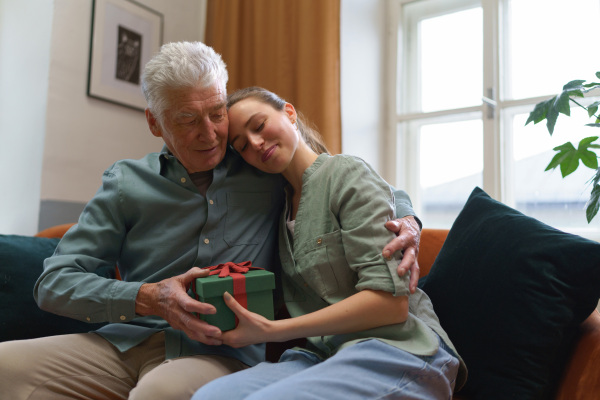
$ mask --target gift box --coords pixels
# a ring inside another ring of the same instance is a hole
[[[260,268],[250,266],[252,262],[248,261],[243,263],[228,263],[207,267],[211,272],[210,276],[196,279],[193,283],[192,288],[195,298],[199,301],[212,304],[217,310],[216,314],[200,314],[200,318],[210,324],[218,327],[223,331],[234,329],[238,322],[236,316],[226,304],[222,295],[227,291],[244,307],[271,320],[274,320],[273,290],[275,286],[275,278],[273,273]]]

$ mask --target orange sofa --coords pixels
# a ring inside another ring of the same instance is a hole
[[[600,398],[600,313],[596,310],[580,325],[580,335],[577,343],[566,366],[555,398],[559,400],[595,400]],[[422,277],[427,275],[448,234],[449,230],[441,229],[423,229],[421,239],[418,260]],[[65,224],[40,231],[36,236],[45,237],[60,237],[74,224]],[[287,344],[271,344],[268,348],[268,359],[277,359],[278,354],[285,348]],[[458,400],[467,398],[458,395],[453,398]]]

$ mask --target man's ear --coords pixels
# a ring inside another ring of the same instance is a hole
[[[145,110],[145,114],[148,125],[151,132],[154,136],[158,137],[162,137],[162,130],[160,124],[148,107]]]
[[[293,105],[289,103],[285,103],[284,108],[284,110],[288,116],[288,117],[292,123],[292,124],[296,122],[297,118],[297,114],[295,109]]]

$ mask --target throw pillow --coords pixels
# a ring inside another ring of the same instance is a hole
[[[547,399],[552,398],[581,323],[594,311],[600,296],[600,243],[560,231],[490,198],[482,189],[475,188],[450,230],[447,238],[426,279],[421,282],[422,288],[431,298],[437,315],[466,364],[469,371],[467,383],[460,392],[468,398],[492,400],[497,399]]]
[[[60,334],[86,332],[99,328],[103,324],[90,324],[53,314],[39,309],[33,297],[33,288],[36,281],[42,272],[44,259],[52,255],[60,239],[12,235],[0,235],[0,341],[32,338]],[[98,274],[107,277],[114,277],[114,268],[99,270]]]

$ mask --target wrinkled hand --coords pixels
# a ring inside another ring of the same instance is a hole
[[[232,295],[226,292],[224,296],[225,303],[234,313],[238,317],[239,322],[236,328],[232,330],[224,332],[221,337],[223,344],[236,348],[247,346],[252,344],[261,343],[269,341],[270,327],[272,321],[258,314],[249,311],[239,304]]]
[[[397,269],[398,276],[403,276],[406,272],[410,270],[410,276],[409,289],[411,293],[414,293],[417,287],[420,271],[417,259],[419,250],[420,234],[420,228],[415,218],[410,216],[386,222],[385,227],[398,236],[385,246],[382,253],[387,260],[397,251],[403,251],[403,258]]]
[[[182,330],[190,339],[199,341],[208,345],[222,345],[220,329],[201,320],[192,313],[207,314],[216,314],[215,306],[192,299],[187,292],[192,282],[197,278],[208,276],[209,271],[194,267],[185,273],[156,283],[146,283],[142,285],[136,298],[136,315],[155,315],[165,319],[173,329]]]

